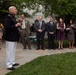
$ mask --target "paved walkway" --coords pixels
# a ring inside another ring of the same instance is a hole
[[[65,48],[64,50],[47,50],[49,49],[43,50],[35,50],[34,46],[32,50],[27,50],[29,49],[25,50],[22,50],[22,45],[20,44],[17,45],[16,58],[16,62],[19,62],[20,65],[18,66],[20,66],[38,57],[41,56],[49,55],[62,53],[71,52],[76,52],[76,48],[72,49]],[[2,50],[0,50],[0,75],[4,75],[9,72],[10,72],[10,71],[6,69],[5,60],[6,60],[5,57],[6,57],[5,50],[5,44],[2,45]]]

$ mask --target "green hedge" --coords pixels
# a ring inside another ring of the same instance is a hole
[[[63,45],[64,48],[68,47],[68,40],[64,40]],[[46,39],[44,40],[45,48],[48,48],[48,40]],[[57,49],[58,47],[58,40],[55,40],[55,45]]]
[[[68,47],[68,40],[64,40],[63,44],[64,48]],[[44,40],[45,48],[48,48],[48,40],[46,39]],[[58,47],[58,40],[55,40],[55,45],[57,49]],[[34,39],[31,40],[33,40],[33,44],[36,45],[36,41],[37,41],[35,37]]]

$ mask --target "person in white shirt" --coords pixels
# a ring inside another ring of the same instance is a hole
[[[21,18],[22,22],[21,21],[22,25],[21,25],[21,30],[20,29],[21,41],[22,41],[23,49],[27,49],[27,46],[28,46],[28,49],[30,49],[31,50],[31,43],[30,43],[29,34],[30,34],[30,24],[29,24],[29,21],[26,20],[24,14],[21,14],[20,18]],[[26,46],[26,45],[28,45]]]

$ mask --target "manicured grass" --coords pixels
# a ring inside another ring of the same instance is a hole
[[[35,59],[32,61],[28,63],[26,63],[26,64],[11,72],[5,75],[76,75],[76,53],[64,53],[66,54],[61,54],[51,55],[47,56],[39,57],[36,59]]]

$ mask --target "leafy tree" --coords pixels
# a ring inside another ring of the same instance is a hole
[[[55,16],[59,17],[60,16],[64,18],[68,17],[71,18],[75,18],[76,16],[76,0],[1,0],[0,3],[0,13],[3,12],[1,13],[9,12],[7,11],[9,6],[11,5],[15,5],[18,9],[20,14],[21,13],[23,12],[23,8],[28,8],[30,10],[31,9],[35,10],[34,14],[38,12],[39,10],[39,5],[42,5],[45,10],[43,13],[45,14],[45,18],[46,17],[50,15],[55,14]]]

